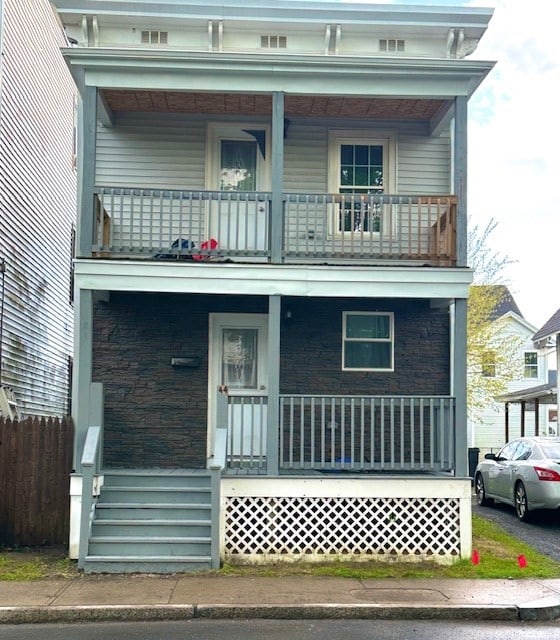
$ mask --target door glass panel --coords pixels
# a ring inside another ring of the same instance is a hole
[[[231,389],[257,389],[258,345],[258,329],[239,329],[223,328],[222,333],[222,383],[226,385]]]
[[[255,141],[221,140],[220,190],[225,191],[256,191],[257,187],[256,181],[257,167],[257,144]]]

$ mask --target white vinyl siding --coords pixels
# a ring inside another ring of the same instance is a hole
[[[98,126],[97,143],[97,164],[96,179],[97,183],[105,186],[180,189],[203,189],[205,182],[205,122],[171,115],[155,116],[144,114],[134,114],[117,117],[113,127]]]
[[[68,389],[68,359],[72,352],[73,313],[70,301],[71,231],[76,212],[76,174],[72,166],[74,102],[75,88],[59,50],[66,45],[65,38],[48,2],[44,0],[3,0],[2,43],[0,106],[0,254],[6,261],[2,358],[2,382],[14,389],[20,413],[26,415],[65,415],[67,411]]]
[[[451,193],[450,186],[450,173],[451,153],[450,138],[444,135],[439,137],[415,136],[407,134],[399,135],[397,159],[398,165],[397,173],[399,193],[414,194],[424,194],[435,195]]]

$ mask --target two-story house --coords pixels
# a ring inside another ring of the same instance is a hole
[[[73,314],[71,298],[72,248],[76,218],[76,177],[73,127],[77,92],[71,75],[60,53],[60,48],[67,45],[66,37],[47,0],[1,0],[0,5],[0,371],[0,415],[10,418],[23,415],[44,416],[64,416],[69,414],[69,390],[73,341]]]
[[[535,347],[533,337],[538,329],[526,320],[508,288],[503,285],[481,285],[501,292],[496,296],[497,302],[491,318],[499,346],[507,341],[511,348],[512,361],[505,364],[498,358],[494,358],[494,345],[488,344],[487,359],[483,362],[480,376],[475,376],[469,383],[474,384],[482,377],[503,380],[504,387],[500,396],[493,398],[484,405],[471,409],[468,421],[469,446],[479,450],[480,456],[503,447],[508,440],[522,435],[549,435],[548,412],[546,405],[531,407],[521,421],[521,404],[513,404],[509,405],[506,426],[506,409],[502,397],[515,396],[527,388],[539,387],[548,383],[549,375],[547,353]],[[536,420],[536,410],[540,416]],[[491,298],[496,294],[490,293]]]
[[[451,559],[470,555],[470,481],[467,476],[465,307],[472,275],[466,261],[467,102],[494,64],[469,60],[493,13],[483,8],[416,7],[280,0],[269,7],[255,0],[194,2],[53,0],[68,35],[78,45],[62,51],[81,93],[80,210],[75,270],[76,330],[74,417],[76,426],[75,474],[72,480],[71,553],[87,571],[176,571],[234,562],[355,558]]]

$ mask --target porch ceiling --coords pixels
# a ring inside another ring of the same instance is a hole
[[[103,95],[105,102],[111,111],[225,114],[230,115],[270,115],[272,110],[272,99],[271,95],[229,93],[214,93],[155,91],[104,90]],[[286,95],[285,100],[285,116],[300,117],[392,119],[405,120],[431,120],[448,101],[435,99],[361,98]]]

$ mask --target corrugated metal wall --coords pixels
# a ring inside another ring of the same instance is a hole
[[[63,415],[67,413],[68,393],[68,360],[72,352],[72,333],[73,315],[70,300],[71,237],[76,212],[76,177],[73,162],[74,85],[60,52],[60,47],[66,45],[63,33],[47,0],[3,0],[2,43],[0,106],[0,256],[6,260],[2,352],[2,382],[14,388],[21,413],[28,415]]]

